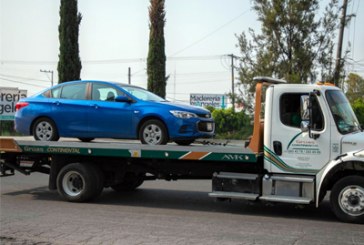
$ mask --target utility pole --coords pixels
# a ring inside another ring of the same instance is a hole
[[[342,50],[342,45],[344,33],[344,31],[346,23],[346,14],[348,2],[348,0],[344,0],[342,8],[342,15],[340,21],[340,28],[338,40],[338,45],[336,59],[334,74],[334,78],[333,78],[335,86],[339,86],[340,72],[342,68],[342,60],[341,56]]]
[[[231,95],[232,103],[232,109],[234,113],[235,111],[235,94],[234,89],[235,91],[235,85],[234,80],[235,82],[234,71],[234,59],[239,57],[235,56],[233,55],[235,54],[229,54],[231,55],[227,55],[231,58],[231,75],[232,91]]]
[[[54,71],[52,70],[44,70],[40,69],[40,72],[47,73],[51,73],[51,86],[53,86],[53,77]]]
[[[131,69],[132,68],[128,67],[128,83],[130,86],[131,82]]]

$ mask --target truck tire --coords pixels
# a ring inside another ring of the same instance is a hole
[[[63,167],[60,171],[57,178],[57,188],[59,193],[62,197],[68,201],[73,202],[83,202],[91,200],[97,198],[101,193],[103,189],[103,176],[101,171],[97,167],[92,164],[88,163],[72,163]]]
[[[352,175],[343,178],[336,182],[333,187],[331,191],[330,199],[330,203],[333,211],[339,220],[344,222],[357,223],[364,223],[364,176]]]
[[[145,175],[144,174],[138,175],[133,174],[135,173],[126,173],[122,182],[115,185],[112,185],[111,187],[114,191],[119,192],[128,191],[132,191],[139,187],[139,186],[143,184]]]
[[[58,131],[54,121],[46,117],[41,117],[34,122],[32,132],[35,139],[35,140],[40,141],[58,141],[59,137]]]
[[[164,124],[159,120],[155,119],[150,119],[152,120],[148,120],[145,122],[143,124],[140,128],[139,135],[139,139],[141,140],[142,144],[157,145],[163,145],[167,144],[168,140],[168,137],[167,130]]]

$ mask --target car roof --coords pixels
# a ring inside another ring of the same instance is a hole
[[[94,83],[96,82],[103,83],[107,83],[117,85],[123,87],[132,87],[144,89],[144,88],[137,86],[125,83],[119,82],[110,81],[94,80],[73,80],[75,81],[71,81],[65,82],[57,85],[55,86],[62,85],[69,83],[73,83],[88,82]]]

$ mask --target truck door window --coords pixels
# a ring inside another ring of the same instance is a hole
[[[302,121],[300,111],[300,99],[302,95],[308,95],[305,93],[286,93],[281,96],[280,101],[280,115],[281,121],[284,125],[297,128],[300,128],[301,122]],[[319,131],[323,130],[324,126],[323,114],[319,104],[317,98],[315,98],[312,103],[312,124],[311,129],[315,131]]]
[[[282,123],[287,126],[293,127],[300,128],[301,121],[300,108],[300,99],[303,94],[297,93],[286,93],[281,96],[280,101],[280,118]]]

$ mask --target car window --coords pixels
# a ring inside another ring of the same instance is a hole
[[[92,91],[91,98],[92,100],[111,101],[115,101],[115,99],[117,96],[124,95],[125,97],[125,94],[111,86],[106,84],[97,83],[93,83],[92,87]]]
[[[123,90],[124,89],[132,95],[141,100],[148,101],[154,101],[161,102],[166,100],[153,93],[149,91],[138,87],[128,86],[122,86]]]
[[[51,90],[51,97],[54,98],[59,98],[61,89],[63,87],[57,87]]]
[[[60,98],[66,99],[81,100],[87,99],[86,98],[86,83],[76,83],[78,84],[65,85],[63,86]]]

